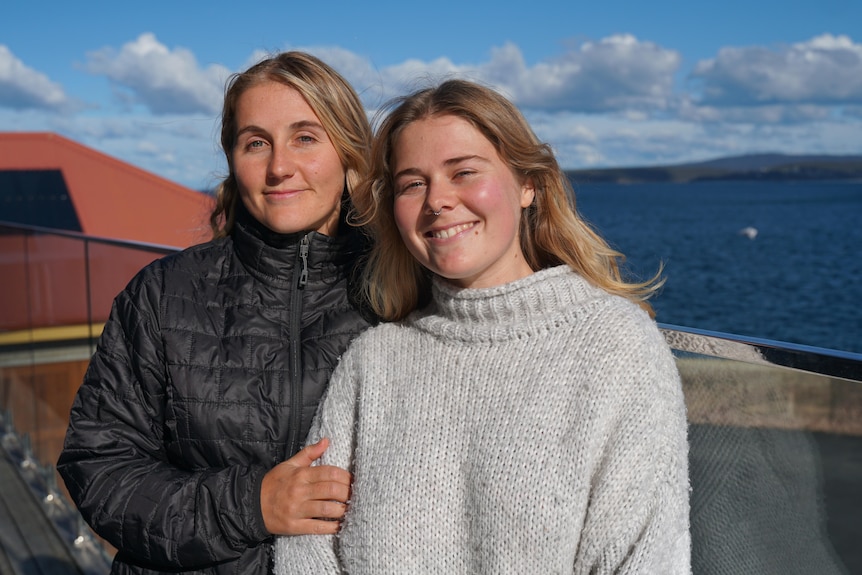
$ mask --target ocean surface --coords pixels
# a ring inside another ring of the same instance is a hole
[[[592,184],[574,179],[577,209],[615,248],[626,254],[626,271],[638,278],[649,278],[663,265],[666,284],[652,301],[660,323],[862,353],[862,188],[862,181],[810,181],[784,182],[734,181],[679,184]]]

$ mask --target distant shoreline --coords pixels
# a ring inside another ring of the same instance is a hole
[[[862,180],[862,156],[787,155],[775,154],[758,154],[724,158],[705,162],[663,166],[566,170],[567,175],[577,184],[601,183],[686,183],[706,181],[738,181],[742,180],[781,181],[796,181],[838,179],[843,180]]]

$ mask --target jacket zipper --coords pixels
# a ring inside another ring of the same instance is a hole
[[[301,360],[301,334],[302,292],[307,284],[308,276],[308,266],[309,238],[307,234],[302,237],[299,246],[298,257],[294,270],[298,270],[298,277],[291,302],[290,328],[289,335],[290,340],[291,378],[291,393],[290,424],[287,458],[291,457],[300,447],[301,437],[303,384]]]

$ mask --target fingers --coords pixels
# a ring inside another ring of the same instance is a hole
[[[350,496],[351,474],[346,470],[332,466],[310,466],[328,447],[328,440],[323,440],[303,449],[293,457],[270,470],[264,477],[261,487],[261,509],[266,527],[271,533],[288,535],[322,533],[336,533],[347,508],[346,504]]]
[[[307,514],[309,519],[317,520],[319,519],[332,521],[336,521],[342,519],[347,509],[347,504],[336,501],[313,501],[306,504]]]
[[[352,475],[344,469],[328,466],[323,466],[309,469],[303,474],[307,482],[309,493],[308,499],[313,500],[332,500],[346,503],[349,499],[352,480]]]
[[[298,467],[309,467],[313,462],[321,457],[329,445],[329,440],[326,438],[322,438],[321,440],[314,444],[305,447],[298,452],[292,457],[285,462]]]
[[[294,535],[306,534],[315,535],[333,535],[338,533],[341,525],[341,521],[329,520],[303,520],[296,523]]]

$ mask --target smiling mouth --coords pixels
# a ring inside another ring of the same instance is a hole
[[[275,196],[295,194],[301,191],[300,189],[289,189],[285,190],[269,190],[264,192],[264,195],[268,196],[272,195]]]
[[[427,235],[436,239],[447,239],[456,235],[474,226],[473,222],[465,224],[461,224],[445,229],[428,232]]]

